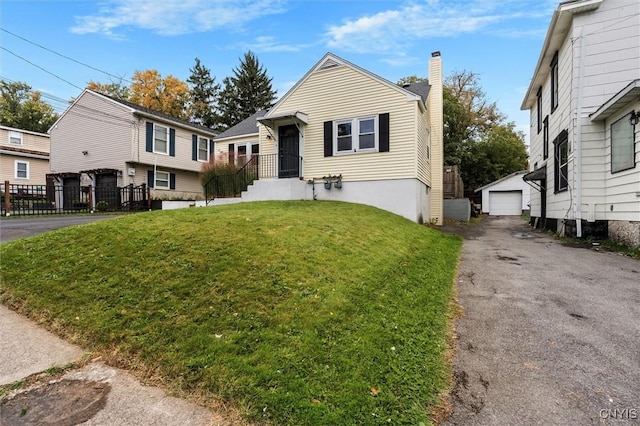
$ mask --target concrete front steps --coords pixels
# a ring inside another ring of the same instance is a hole
[[[295,200],[312,199],[312,191],[311,186],[304,181],[297,178],[277,179],[263,179],[254,181],[247,189],[241,193],[241,197],[237,198],[217,198],[212,201],[207,205],[221,205],[252,201],[285,200]]]

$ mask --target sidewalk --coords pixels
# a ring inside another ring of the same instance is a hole
[[[93,362],[77,370],[67,372],[60,380],[44,382],[32,388],[20,388],[17,394],[12,393],[0,398],[0,425],[27,425],[42,424],[73,425],[81,423],[88,425],[145,425],[208,426],[229,424],[222,416],[192,403],[168,396],[161,388],[143,386],[133,376],[122,370],[110,367],[100,362]],[[54,367],[62,367],[81,359],[84,351],[39,328],[36,324],[0,305],[0,386],[7,385]]]

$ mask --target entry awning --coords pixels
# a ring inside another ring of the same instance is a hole
[[[545,180],[546,178],[546,167],[542,167],[524,175],[523,178],[524,181],[536,181]]]
[[[266,126],[273,129],[276,123],[288,120],[292,120],[296,123],[301,122],[307,125],[308,121],[308,115],[299,111],[294,112],[290,112],[276,113],[272,115],[269,113],[262,117],[257,119],[257,121]]]
[[[624,88],[598,108],[594,113],[590,114],[590,118],[592,122],[603,121],[605,120],[627,106],[640,95],[640,78],[632,81]]]

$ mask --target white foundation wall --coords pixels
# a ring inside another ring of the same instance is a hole
[[[416,179],[407,179],[372,181],[342,182],[342,188],[337,189],[333,182],[330,189],[325,189],[324,180],[317,180],[314,184],[298,179],[274,179],[255,181],[242,196],[242,201],[291,200],[314,200],[327,200],[349,202],[368,205],[392,212],[417,223],[424,223],[435,222],[439,219],[429,217],[429,195],[428,186]]]

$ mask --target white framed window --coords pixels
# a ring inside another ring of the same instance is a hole
[[[334,127],[333,131],[334,137],[333,145],[335,154],[343,154],[359,152],[373,152],[378,150],[378,116],[365,117],[334,121]]]
[[[21,132],[13,131],[9,131],[9,144],[12,145],[18,145],[18,146],[22,145],[22,134]]]
[[[209,144],[207,139],[205,138],[199,137],[198,140],[198,150],[197,157],[198,161],[203,161],[205,162],[209,160]]]
[[[156,189],[164,189],[169,190],[170,188],[170,174],[171,173],[158,170],[155,172],[154,187]]]
[[[28,161],[24,161],[16,160],[15,163],[15,178],[18,179],[29,179],[29,163]]]
[[[158,153],[165,154],[169,154],[169,128],[155,124],[154,125],[154,137],[153,152]]]
[[[635,147],[634,134],[635,126],[631,125],[628,120],[628,115],[624,115],[626,116],[611,124],[611,173],[614,173],[634,168],[635,166]]]

